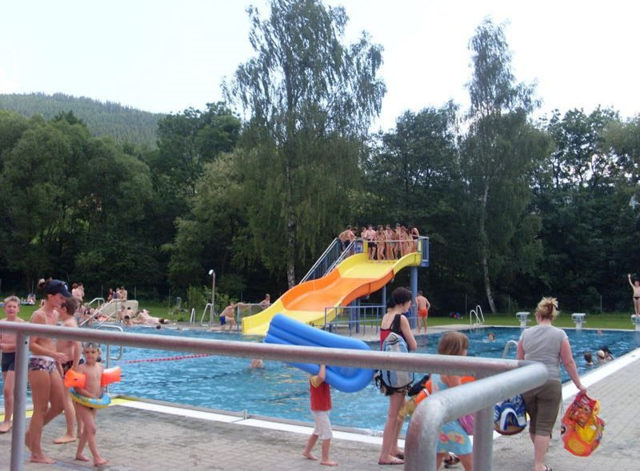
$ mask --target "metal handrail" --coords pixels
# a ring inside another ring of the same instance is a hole
[[[437,398],[438,404],[445,404],[444,410],[427,414],[429,420],[425,421],[425,411],[433,409],[434,400],[428,400],[417,409],[418,417],[412,421],[407,439],[411,445],[408,449],[407,469],[435,469],[435,442],[424,440],[425,430],[429,430],[435,440],[440,420],[449,419],[459,412],[461,416],[489,406],[489,396],[491,404],[544,383],[547,375],[546,367],[537,364],[545,374],[538,374],[540,370],[532,370],[532,362],[513,360],[419,354],[411,354],[315,347],[311,348],[297,346],[152,335],[103,331],[91,329],[69,328],[37,324],[0,321],[0,331],[16,332],[16,357],[15,380],[14,421],[12,436],[11,470],[23,470],[22,456],[24,444],[26,405],[28,348],[28,335],[32,335],[79,341],[96,341],[102,344],[111,344],[160,350],[184,351],[247,358],[260,358],[287,362],[323,364],[364,368],[409,371],[423,371],[451,375],[495,376],[433,395],[430,399]],[[482,456],[490,456],[492,452],[492,412],[487,409],[476,415],[476,431],[474,445],[474,457],[478,448],[482,448]],[[476,471],[491,470],[491,463],[477,462]],[[517,368],[520,374],[515,376],[516,382],[504,373]],[[480,393],[477,402],[473,391]],[[458,389],[463,389],[465,393],[460,395]],[[442,397],[452,399],[442,401]]]
[[[301,279],[300,283],[307,281],[318,266],[322,263],[324,259],[330,252],[336,244],[340,243],[340,240],[338,238],[334,238],[333,240],[318,259],[305,276]]]
[[[482,309],[480,305],[477,305],[473,310],[472,308],[469,314],[470,324],[471,329],[474,325],[484,325],[485,321]],[[476,321],[474,324],[474,317],[475,316]]]
[[[116,361],[120,360],[123,355],[123,351],[124,347],[120,344],[120,351],[117,357],[112,358],[110,355],[110,351],[111,345],[107,343],[106,351],[106,355],[107,359],[106,363],[106,367],[109,368],[111,360]],[[118,331],[122,333],[124,330],[121,326],[117,325],[104,325],[102,324],[97,327],[97,329],[102,329],[113,330]]]
[[[439,431],[442,425],[467,414],[474,413],[473,471],[492,471],[493,413],[494,405],[505,398],[530,390],[545,383],[548,376],[548,370],[543,364],[536,362],[521,362],[521,368],[445,390],[432,395],[418,405],[410,423],[405,442],[405,470],[414,471],[420,470],[429,471],[436,471],[436,451],[439,440]]]
[[[101,325],[110,320],[113,316],[117,315],[118,311],[118,303],[124,303],[127,301],[116,299],[114,299],[106,303],[103,303],[99,308],[95,309],[94,313],[88,318],[83,320],[78,326],[83,326],[88,323],[92,321],[101,314],[104,308],[113,304],[117,305],[114,313],[107,317],[100,325]],[[96,299],[102,299],[100,298],[95,298],[92,302]]]
[[[92,304],[97,301],[100,303],[98,304],[104,304],[105,302],[104,298],[100,297],[96,297],[88,303],[88,304],[90,308]]]
[[[213,311],[213,304],[208,302],[203,310],[203,311],[200,323],[202,327],[203,326],[205,325],[204,320],[207,313],[211,314],[210,315],[210,322],[209,326],[210,328],[213,320],[213,312],[207,311],[209,310]]]
[[[503,360],[505,358],[507,358],[507,356],[511,347],[514,346],[517,348],[518,344],[519,343],[515,340],[511,340],[507,341],[503,350],[502,356]]]

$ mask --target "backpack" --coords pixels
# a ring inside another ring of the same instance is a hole
[[[526,410],[523,399],[521,395],[518,395],[500,402],[495,405],[494,410],[494,430],[503,435],[514,435],[523,431],[527,426]]]
[[[584,457],[588,456],[599,447],[603,435],[605,423],[598,415],[600,411],[600,406],[599,401],[593,399],[584,394],[580,393],[576,397],[574,401],[567,410],[562,420],[561,431],[565,449],[574,455]]]
[[[380,379],[385,387],[388,389],[400,389],[411,385],[414,379],[414,373],[406,371],[380,370]],[[383,343],[383,351],[398,353],[408,353],[408,348],[405,340],[401,336],[394,332],[391,332]]]

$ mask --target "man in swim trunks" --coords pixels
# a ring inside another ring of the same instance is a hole
[[[222,312],[220,315],[221,325],[229,324],[229,331],[231,331],[236,324],[235,315],[235,310],[238,304],[230,303]],[[224,318],[224,323],[223,321]]]
[[[4,332],[0,332],[0,348],[2,355],[1,367],[3,380],[4,406],[5,411],[3,423],[0,426],[0,435],[11,431],[14,397],[16,336],[15,333]],[[4,301],[5,321],[10,322],[24,322],[21,318],[17,317],[20,307],[20,299],[15,296],[9,296]]]
[[[355,236],[353,233],[350,225],[348,225],[344,231],[340,233],[338,237],[341,243],[341,252],[345,250],[355,238]]]
[[[427,298],[424,296],[422,291],[418,291],[418,296],[416,297],[416,301],[418,312],[418,334],[420,334],[421,326],[424,326],[424,330],[427,334],[427,327],[429,310],[431,305]]]

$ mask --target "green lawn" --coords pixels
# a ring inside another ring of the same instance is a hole
[[[616,329],[634,330],[634,326],[631,322],[629,313],[617,313],[591,314],[587,313],[585,328]],[[157,317],[164,317],[174,321],[188,321],[189,311],[176,314],[171,313],[172,308],[165,303],[157,301],[140,301],[140,307],[149,310],[150,314]],[[485,323],[489,325],[510,326],[519,326],[519,321],[514,314],[485,314]],[[463,325],[470,325],[468,316],[460,320],[453,319],[449,317],[429,316],[429,326],[437,326],[454,324]],[[570,313],[561,313],[554,325],[560,327],[575,327]],[[36,307],[32,306],[21,306],[20,318],[28,320]],[[529,326],[535,325],[535,318],[530,314]],[[202,310],[197,310],[197,316],[198,322],[202,314]]]
[[[631,323],[630,314],[624,313],[616,313],[592,314],[586,313],[584,328],[617,329],[627,329],[632,330],[636,327]],[[515,316],[515,314],[485,314],[485,323],[489,325],[508,326],[519,326],[520,322]],[[468,316],[461,320],[455,320],[448,317],[441,317],[433,316],[429,318],[429,326],[435,326],[452,324],[469,325],[469,320]],[[576,327],[569,313],[562,313],[553,324],[559,327]],[[530,314],[528,326],[535,325],[536,321],[534,316]]]

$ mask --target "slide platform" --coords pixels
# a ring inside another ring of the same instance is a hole
[[[267,335],[264,340],[265,343],[314,347],[338,348],[370,351],[370,347],[363,341],[330,333],[310,326],[280,314],[273,316]],[[365,388],[371,381],[373,377],[373,370],[339,366],[327,365],[325,381],[331,386],[343,392],[356,392]],[[290,363],[290,365],[301,369],[312,375],[319,374],[319,364]]]
[[[245,335],[266,335],[270,323],[273,317],[279,313],[309,325],[322,326],[325,322],[325,308],[345,306],[357,299],[377,291],[387,284],[402,269],[409,266],[420,266],[422,259],[422,252],[414,252],[397,260],[389,261],[370,261],[365,253],[353,255],[343,261],[333,270],[322,278],[311,280],[293,287],[267,309],[253,316],[242,318],[242,330]],[[331,310],[327,315],[327,322],[332,321],[335,316],[335,311]]]

